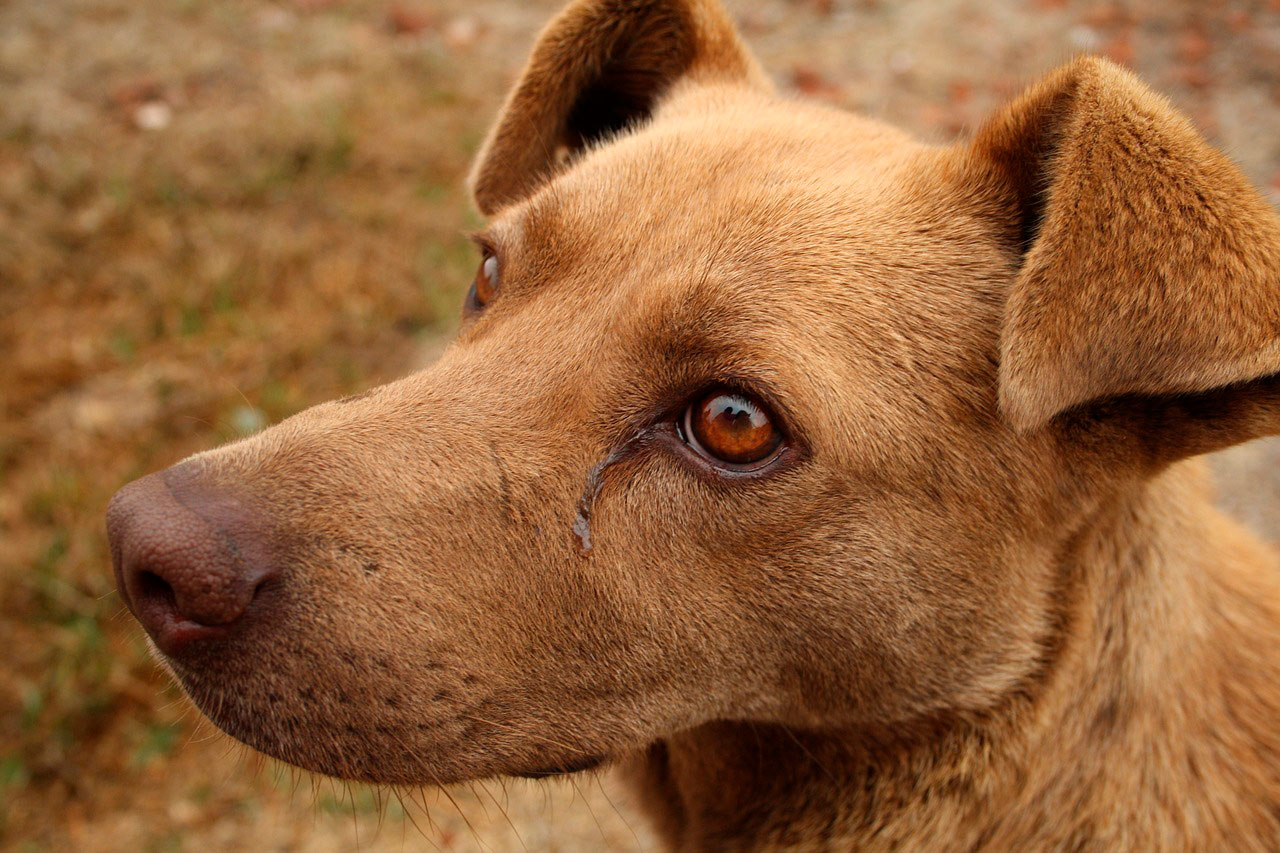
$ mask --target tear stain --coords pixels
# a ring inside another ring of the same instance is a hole
[[[591,535],[591,518],[595,503],[603,489],[605,472],[612,466],[626,459],[656,434],[659,429],[652,427],[636,433],[620,445],[614,448],[603,460],[592,467],[589,471],[584,489],[579,501],[576,516],[571,529],[578,542],[579,552],[584,556],[589,556],[593,546]]]

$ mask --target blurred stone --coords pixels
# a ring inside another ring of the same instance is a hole
[[[397,35],[414,35],[434,27],[436,23],[434,16],[419,8],[406,6],[401,4],[394,4],[387,13],[387,24],[391,31]]]
[[[445,25],[442,35],[445,45],[454,50],[460,50],[468,48],[476,42],[481,34],[482,28],[479,20],[473,16],[460,16],[452,19]]]
[[[150,101],[140,105],[133,113],[133,119],[136,126],[140,129],[150,131],[160,130],[168,126],[172,119],[172,109],[165,101]]]
[[[806,64],[797,64],[792,67],[790,85],[796,90],[807,95],[832,99],[838,96],[841,91],[840,87],[832,82],[813,67]]]
[[[90,235],[98,231],[104,223],[109,213],[108,205],[101,204],[93,204],[82,209],[76,213],[72,221],[75,229],[83,235]]]
[[[169,808],[169,815],[171,820],[176,824],[180,826],[188,826],[195,822],[200,815],[200,809],[188,800],[184,799],[174,802]]]

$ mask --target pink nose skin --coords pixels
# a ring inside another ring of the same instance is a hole
[[[269,607],[272,596],[265,594],[279,577],[265,523],[225,490],[208,488],[190,465],[184,464],[140,479],[124,487],[113,498],[107,511],[107,529],[117,584],[124,601],[163,653],[175,657],[197,644],[203,646],[230,638],[248,621]]]

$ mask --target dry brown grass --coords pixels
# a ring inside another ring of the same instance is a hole
[[[109,495],[129,479],[312,404],[396,376],[449,331],[474,260],[460,232],[475,223],[461,184],[468,158],[537,27],[559,2],[322,0],[15,0],[0,6],[0,556],[0,846],[65,849],[302,848],[400,847],[574,849],[640,846],[592,778],[556,788],[497,782],[405,807],[391,795],[312,779],[251,758],[201,723],[149,661],[139,632],[113,592],[101,515]],[[1271,0],[1247,4],[1002,2],[832,3],[770,1],[733,3],[753,44],[782,83],[944,138],[974,122],[995,102],[1075,48],[1094,47],[1128,60],[1193,114],[1264,185],[1280,179],[1280,7]]]

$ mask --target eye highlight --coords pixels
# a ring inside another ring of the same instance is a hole
[[[683,416],[682,436],[692,448],[710,461],[731,470],[748,471],[763,468],[780,454],[784,446],[784,436],[762,403],[751,395],[727,387],[718,387],[704,394],[689,405]]]
[[[496,255],[486,248],[470,289],[467,301],[468,308],[472,310],[484,309],[497,295],[499,288],[499,263]]]

